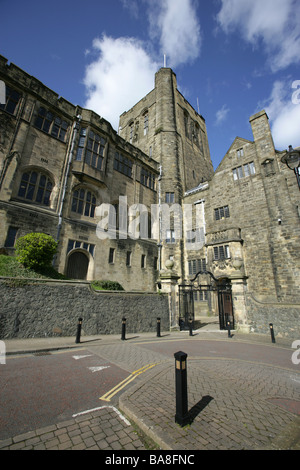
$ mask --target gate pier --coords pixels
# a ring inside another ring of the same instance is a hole
[[[160,285],[160,289],[162,293],[167,293],[168,295],[169,309],[170,329],[174,329],[178,328],[178,321],[179,323],[178,316],[179,316],[178,311],[178,280],[180,277],[172,270],[173,264],[168,266],[169,268],[168,270],[160,273],[160,279],[159,283]]]
[[[233,306],[236,324],[236,328],[245,333],[250,333],[250,326],[247,319],[247,312],[245,299],[246,285],[246,281],[247,277],[237,273],[238,274],[234,274],[230,277],[231,283]]]

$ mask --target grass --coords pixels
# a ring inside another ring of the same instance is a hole
[[[35,279],[66,279],[66,277],[56,271],[54,268],[50,267],[39,271],[26,268],[20,264],[16,258],[11,256],[4,255],[0,255],[0,276],[7,277],[13,277]]]

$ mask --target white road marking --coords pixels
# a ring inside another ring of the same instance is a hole
[[[88,357],[91,357],[93,355],[82,355],[80,356],[73,356],[74,359],[77,360]]]
[[[111,366],[100,366],[96,367],[89,367],[88,369],[92,371],[92,373],[100,371],[104,369],[106,369],[110,367]]]
[[[112,409],[117,413],[120,418],[120,419],[124,421],[126,425],[130,426],[130,422],[120,413],[120,411],[113,406],[102,406],[100,407],[99,407],[81,412],[76,414],[73,414],[72,417],[74,418],[78,416],[94,412],[102,409],[106,409],[107,408]]]
[[[290,379],[298,383],[300,383],[300,377],[296,376],[290,376]]]

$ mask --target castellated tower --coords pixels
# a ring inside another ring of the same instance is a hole
[[[128,111],[123,113],[120,117],[120,127],[119,132],[120,136],[129,141],[158,162],[161,168],[161,179],[158,191],[162,204],[167,204],[171,207],[175,204],[181,205],[184,196],[187,191],[198,186],[203,182],[211,180],[214,173],[210,155],[205,122],[204,118],[198,114],[178,90],[176,75],[170,68],[162,68],[155,74],[155,88]],[[171,214],[171,221],[170,226],[161,228],[161,239],[163,246],[161,262],[162,269],[164,269],[166,261],[171,258],[174,262],[174,269],[181,277],[183,272],[183,260],[182,237],[175,236],[182,227],[177,226],[181,223],[176,216]]]

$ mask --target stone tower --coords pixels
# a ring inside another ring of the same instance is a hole
[[[180,219],[176,216],[175,205],[181,205],[184,196],[187,191],[212,178],[214,173],[209,150],[205,121],[193,108],[178,90],[176,75],[170,68],[162,68],[155,74],[155,88],[131,109],[120,116],[120,135],[154,159],[159,162],[161,169],[161,178],[158,190],[160,198],[162,204],[168,204],[170,208],[170,227],[161,227],[161,239],[163,247],[160,266],[164,269],[166,261],[171,258],[174,262],[174,269],[180,277],[184,276],[183,265],[183,238],[178,236],[182,227]]]

